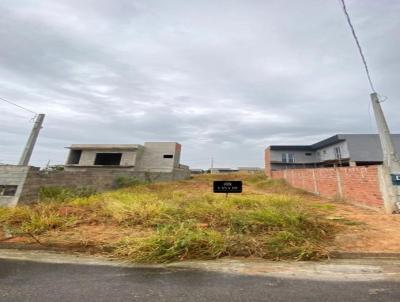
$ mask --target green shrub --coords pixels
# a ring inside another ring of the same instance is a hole
[[[117,176],[114,181],[116,189],[117,188],[121,188],[135,186],[141,184],[142,182],[135,177],[129,176]]]
[[[55,186],[49,186],[40,188],[39,193],[39,201],[50,201],[63,202],[75,198],[84,197],[88,197],[95,194],[96,190],[92,188],[86,187],[80,187],[74,188]]]

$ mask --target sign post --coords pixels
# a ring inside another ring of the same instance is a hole
[[[225,193],[226,198],[227,198],[229,193],[242,193],[242,181],[214,181],[213,186],[213,192],[216,193]]]

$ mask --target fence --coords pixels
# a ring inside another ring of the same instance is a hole
[[[346,200],[350,202],[370,207],[379,208],[384,208],[383,184],[381,174],[382,165],[374,165],[372,166],[340,167],[334,168],[298,169],[292,169],[276,171],[271,171],[271,178],[283,178],[290,184],[296,188],[300,188],[327,198],[338,198]]]

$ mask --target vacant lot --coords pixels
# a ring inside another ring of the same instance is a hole
[[[347,249],[357,242],[357,235],[369,232],[368,222],[356,215],[363,210],[343,204],[334,204],[290,187],[280,180],[268,180],[262,175],[245,175],[236,174],[214,176],[208,175],[198,176],[191,180],[171,183],[143,184],[128,181],[124,184],[129,186],[118,190],[94,195],[82,189],[77,195],[67,190],[54,189],[43,192],[43,202],[36,205],[18,207],[14,209],[0,209],[0,222],[3,227],[0,239],[3,244],[15,243],[45,247],[104,254],[136,262],[159,263],[190,259],[212,259],[231,256],[259,257],[269,259],[316,259],[327,256],[332,249]],[[244,193],[228,196],[211,193],[212,181],[218,179],[244,179]],[[372,215],[384,215],[371,211]]]

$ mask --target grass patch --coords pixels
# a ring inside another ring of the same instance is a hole
[[[203,229],[190,223],[182,223],[178,225],[166,225],[158,229],[154,234],[149,237],[143,238],[125,238],[118,243],[114,253],[115,255],[130,259],[135,262],[150,263],[162,263],[192,259],[214,259],[219,257],[226,252],[225,241],[221,233],[213,230]]]
[[[50,201],[55,202],[64,202],[76,198],[83,197],[87,197],[92,195],[96,193],[95,189],[87,187],[80,187],[74,188],[55,186],[48,186],[40,188],[39,193],[39,200],[46,202]]]
[[[144,183],[135,177],[125,176],[120,176],[116,177],[114,181],[115,183],[115,187],[117,188],[121,188],[134,186]]]
[[[106,242],[99,243],[100,249],[106,246],[109,254],[135,262],[160,263],[190,259],[213,259],[225,256],[252,256],[270,259],[316,259],[325,255],[325,247],[332,239],[336,231],[335,224],[325,218],[329,212],[330,208],[306,200],[302,195],[287,193],[286,183],[265,178],[263,174],[247,175],[224,175],[224,179],[243,179],[248,187],[243,194],[230,195],[228,199],[220,194],[211,194],[211,181],[222,178],[218,175],[204,175],[191,180],[171,183],[139,184],[134,183],[118,190],[92,195],[84,195],[73,198],[63,191],[47,193],[47,202],[29,206],[23,206],[12,209],[1,209],[0,214],[0,222],[15,234],[49,235],[54,229],[60,232],[73,230],[76,225],[107,225],[109,229],[117,226],[124,234],[115,233],[111,244]],[[268,194],[259,193],[259,188],[268,188]],[[129,234],[146,234],[146,236],[125,236]],[[283,194],[274,193],[275,189]]]
[[[39,235],[47,231],[56,229],[61,230],[75,225],[76,221],[75,217],[71,216],[65,216],[59,213],[58,208],[48,204],[42,204],[44,205],[30,207],[28,206],[22,206],[10,209],[2,209],[0,212],[0,223],[3,227],[6,230],[11,234],[17,236],[22,236],[26,235],[30,236]]]
[[[302,190],[294,188],[287,183],[284,179],[276,179],[268,178],[265,174],[261,173],[257,173],[257,174],[252,175],[246,179],[246,183],[250,185],[254,186],[254,188],[264,191],[274,193],[292,193],[303,194],[306,192]]]
[[[329,211],[332,211],[336,209],[336,206],[331,204],[324,203],[318,204],[319,203],[311,205],[312,208],[317,209]]]

